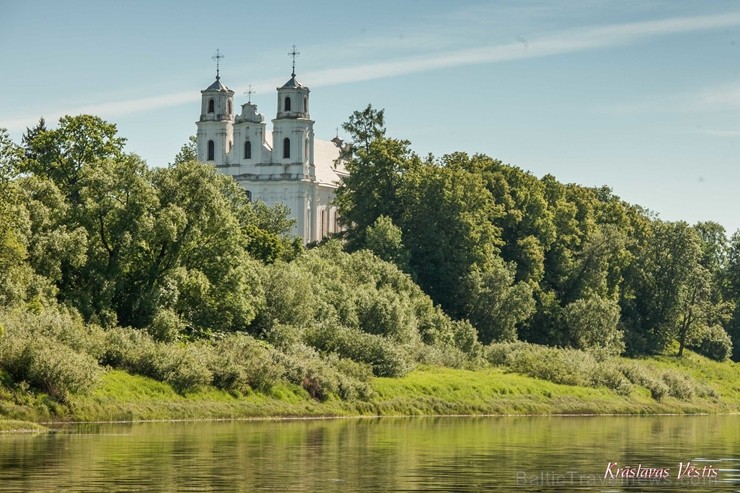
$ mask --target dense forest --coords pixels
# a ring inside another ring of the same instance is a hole
[[[7,385],[25,384],[63,402],[69,394],[91,389],[105,368],[118,368],[167,382],[182,392],[208,384],[237,393],[265,390],[280,380],[302,386],[313,397],[365,398],[371,376],[401,376],[418,364],[473,368],[505,358],[502,347],[514,352],[537,345],[584,350],[596,355],[644,355],[671,352],[680,356],[686,347],[719,361],[740,358],[740,231],[730,237],[718,223],[665,222],[639,206],[623,202],[608,189],[559,183],[551,174],[541,178],[486,156],[455,153],[437,158],[416,156],[409,142],[386,136],[383,112],[369,107],[352,115],[344,126],[353,143],[347,166],[350,174],[338,191],[337,202],[345,230],[340,236],[306,247],[290,235],[286,209],[250,202],[244,190],[210,166],[197,162],[192,139],[167,167],[151,167],[125,149],[114,125],[90,115],[63,117],[53,130],[42,120],[16,143],[0,128],[0,376]]]

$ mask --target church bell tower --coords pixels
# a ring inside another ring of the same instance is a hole
[[[229,154],[233,145],[233,124],[234,120],[233,107],[233,100],[234,92],[224,85],[220,80],[220,60],[224,57],[218,49],[214,58],[217,64],[216,79],[209,87],[201,91],[202,95],[201,114],[197,126],[198,159],[202,162],[211,163],[215,165],[222,165],[227,164]]]
[[[282,86],[277,88],[277,109],[276,118],[272,120],[273,126],[273,162],[283,164],[287,173],[297,179],[315,179],[314,156],[314,143],[313,122],[310,118],[309,111],[309,88],[297,81],[295,70],[295,58],[299,53],[294,47],[290,54],[293,58],[293,68],[290,79]]]

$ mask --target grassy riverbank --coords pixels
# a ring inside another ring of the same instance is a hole
[[[39,433],[48,431],[48,428],[37,423],[17,420],[6,420],[0,419],[0,433]]]
[[[628,392],[612,390],[604,386],[565,385],[512,372],[503,367],[468,370],[433,367],[420,367],[402,378],[376,378],[371,381],[372,395],[369,399],[345,401],[333,396],[322,402],[311,398],[303,387],[279,384],[266,393],[234,394],[208,387],[184,394],[177,393],[169,384],[115,370],[108,371],[98,386],[88,395],[73,395],[63,404],[22,387],[3,389],[0,405],[0,416],[36,422],[59,421],[97,421],[191,419],[228,419],[258,417],[297,417],[381,415],[500,414],[593,414],[740,413],[740,364],[713,362],[692,353],[680,359],[666,356],[638,360],[618,359],[622,363],[631,365],[644,375],[659,375],[667,382],[680,381],[684,393],[669,392],[657,399],[649,387],[633,384]],[[24,428],[6,421],[0,429]]]

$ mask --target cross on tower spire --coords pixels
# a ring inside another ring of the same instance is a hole
[[[216,80],[220,80],[220,59],[224,59],[224,55],[219,51],[221,50],[217,48],[216,53],[211,59],[216,60],[217,71]]]
[[[300,52],[296,50],[296,46],[295,43],[292,47],[292,51],[287,54],[292,57],[292,72],[291,76],[295,78],[295,66],[296,56],[300,55]]]
[[[252,86],[250,83],[248,91],[246,91],[243,93],[248,95],[248,102],[251,103],[251,95],[255,94],[256,92],[252,90]]]

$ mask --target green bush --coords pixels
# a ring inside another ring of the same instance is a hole
[[[665,372],[661,377],[668,390],[668,395],[683,400],[691,400],[695,393],[694,385],[692,383],[686,376],[673,372]]]
[[[209,360],[211,356],[208,350],[197,344],[185,344],[156,342],[146,331],[128,328],[112,328],[106,334],[105,352],[103,358],[105,364],[171,384],[179,393],[212,383],[213,376],[208,367]]]
[[[335,325],[323,324],[307,329],[304,336],[307,344],[325,353],[335,353],[341,357],[368,364],[372,367],[373,373],[377,376],[395,377],[404,375],[412,369],[413,363],[411,358],[407,351],[397,343],[381,336]]]
[[[337,394],[340,389],[340,373],[326,361],[322,359],[319,353],[314,349],[304,345],[293,346],[290,351],[281,355],[281,362],[286,370],[286,377],[290,382],[302,386],[312,398],[322,401],[326,400],[333,394]]]
[[[10,375],[15,382],[26,382],[31,386],[48,394],[57,400],[64,401],[73,393],[83,393],[91,389],[98,381],[102,370],[92,356],[78,352],[59,342],[41,335],[30,337],[13,333],[4,335],[0,350],[0,364]]]
[[[155,368],[154,378],[170,384],[175,390],[182,393],[203,386],[211,384],[214,377],[208,366],[208,360],[211,355],[208,350],[204,350],[203,346],[195,344],[170,344],[158,343],[154,345],[156,349],[152,356],[155,360],[149,363]]]
[[[625,376],[618,366],[611,361],[604,361],[596,364],[591,379],[592,386],[597,387],[603,386],[610,389],[621,395],[627,396],[631,394],[632,390],[632,386],[630,382]]]
[[[184,328],[184,324],[175,311],[170,309],[160,309],[155,315],[148,329],[149,334],[157,341],[166,342],[172,342],[176,340]]]
[[[156,370],[152,363],[152,355],[156,352],[155,343],[151,335],[144,331],[130,328],[115,327],[106,331],[105,338],[105,348],[101,363],[133,373],[155,378]]]
[[[715,325],[704,328],[701,332],[689,346],[700,354],[717,361],[724,361],[730,357],[733,347],[731,338],[728,334],[721,326]]]
[[[245,334],[230,334],[209,348],[213,353],[213,357],[209,361],[209,368],[213,375],[213,384],[222,389],[239,391],[243,393],[251,389],[262,391],[267,391],[283,378],[285,370],[277,361],[276,351],[263,341],[259,341]]]
[[[37,311],[32,311],[16,309],[12,310],[0,311],[0,325],[4,326],[9,335],[25,335],[31,338],[42,337],[57,341],[77,352],[88,354],[97,359],[102,356],[104,343],[104,331],[95,324],[85,324],[80,316],[76,311],[59,306],[60,307],[42,307]]]
[[[85,325],[77,313],[60,308],[41,307],[38,312],[16,310],[0,311],[0,323],[5,329],[0,346],[0,367],[6,370],[15,382],[27,382],[30,386],[47,393],[57,400],[64,401],[73,393],[86,392],[94,386],[102,372],[96,359],[102,354],[102,332],[99,327],[92,325]]]
[[[314,280],[310,274],[300,269],[296,263],[277,262],[271,265],[263,267],[262,283],[266,298],[269,302],[262,306],[253,324],[254,332],[263,334],[276,324],[299,326],[309,323],[314,319],[316,307],[320,304],[314,293]]]
[[[621,354],[625,348],[623,332],[618,328],[620,316],[620,310],[618,302],[594,295],[587,298],[580,298],[566,306],[563,311],[563,318],[568,330],[570,342],[575,348],[584,349],[597,348],[615,356]]]
[[[635,374],[639,369],[633,365],[622,366],[615,358],[607,356],[604,352],[599,351],[595,353],[573,349],[554,348],[516,341],[518,342],[492,344],[486,347],[485,358],[492,365],[504,367],[511,371],[560,384],[594,387],[606,387],[622,395],[630,395],[633,383],[642,385],[646,379]]]
[[[363,289],[356,293],[356,299],[359,327],[363,331],[392,338],[401,343],[406,343],[418,340],[419,336],[416,324],[416,318],[408,298],[402,298],[385,286],[380,289]]]

